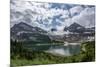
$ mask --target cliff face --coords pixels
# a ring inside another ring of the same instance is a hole
[[[13,40],[24,41],[32,41],[39,42],[50,41],[50,39],[46,34],[48,33],[42,29],[37,27],[33,27],[25,23],[21,22],[22,23],[16,24],[11,28],[11,37]]]

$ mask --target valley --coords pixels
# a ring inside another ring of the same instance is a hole
[[[94,61],[94,56],[94,52],[93,52],[95,48],[91,45],[92,43],[90,42],[93,42],[93,46],[94,44],[95,36],[94,36],[95,34],[94,29],[91,28],[87,29],[76,23],[75,23],[68,27],[63,30],[67,33],[66,34],[60,35],[53,34],[56,32],[55,30],[51,31],[53,33],[49,33],[49,32],[44,30],[40,28],[31,26],[23,22],[18,23],[20,24],[15,24],[11,29],[11,64],[16,66],[17,65],[34,64],[32,65],[38,64],[42,64],[59,63],[63,63],[63,62],[65,63],[87,61]],[[87,47],[82,47],[84,46],[83,42],[84,43],[90,46],[89,49],[91,49],[91,47],[92,47],[92,53],[89,51],[91,54],[89,54],[89,55],[93,54],[89,60],[88,58],[87,52],[86,52],[82,49],[85,49],[87,51],[89,50],[85,48]],[[84,58],[87,58],[87,60],[82,59]],[[43,60],[46,58],[46,59],[44,62]],[[80,56],[80,58],[76,58],[78,57]],[[23,62],[25,61],[27,62],[28,63]],[[26,61],[30,61],[31,62],[28,62]],[[62,59],[61,61],[59,60]],[[77,29],[78,27],[78,31]],[[82,58],[81,56],[82,54]],[[20,60],[21,59],[23,60]],[[57,61],[58,60],[60,61]],[[21,63],[18,63],[19,62]]]

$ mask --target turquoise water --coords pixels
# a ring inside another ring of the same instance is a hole
[[[43,51],[53,54],[58,55],[69,56],[77,54],[80,52],[80,45],[78,44],[72,45],[74,44],[69,44],[66,46],[63,45],[65,44],[58,44],[60,43],[56,44],[58,43],[54,44],[47,43],[45,44],[34,44],[36,45],[31,44],[25,45],[25,47],[34,51]]]

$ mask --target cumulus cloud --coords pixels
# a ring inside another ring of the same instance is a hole
[[[16,24],[22,21],[31,25],[41,27],[42,29],[49,30],[54,27],[61,31],[65,26],[69,26],[70,25],[74,22],[78,23],[86,27],[90,26],[94,26],[95,22],[95,7],[93,6],[94,7],[89,7],[88,5],[85,7],[84,7],[81,5],[66,4],[54,3],[45,3],[29,1],[19,0],[11,0],[11,16],[10,14],[11,18],[11,27],[15,24]]]
[[[81,6],[76,6],[70,9],[71,16],[72,15],[73,16],[79,14],[80,14],[80,13],[84,8]]]
[[[95,25],[95,8],[93,7],[90,8],[88,7],[86,8],[78,15],[73,17],[72,20],[74,22],[76,22],[84,26],[85,27],[94,27]]]

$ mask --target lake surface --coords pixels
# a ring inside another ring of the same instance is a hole
[[[27,48],[32,50],[35,51],[43,51],[56,55],[69,56],[77,54],[80,52],[80,44],[78,43],[70,43],[60,44],[62,43],[58,44],[60,43],[56,44],[58,43],[54,44],[47,43],[45,44],[37,44],[33,45],[31,44],[24,46],[27,47]]]

